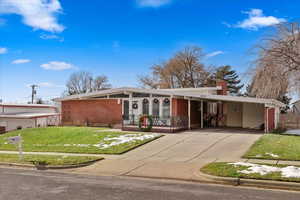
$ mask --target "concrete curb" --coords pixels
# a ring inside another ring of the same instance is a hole
[[[104,159],[105,158],[100,158],[98,159],[97,159],[90,161],[78,164],[70,165],[62,165],[64,166],[57,165],[59,166],[52,165],[41,167],[39,167],[35,165],[31,164],[27,164],[11,163],[0,162],[0,166],[11,167],[17,167],[28,168],[41,170],[54,169],[63,169],[78,168],[88,166],[94,163]]]
[[[215,182],[215,183],[228,184],[236,186],[249,186],[263,188],[272,189],[276,189],[293,190],[300,191],[300,183],[293,182],[279,181],[266,180],[250,179],[240,178],[226,177],[222,177],[210,175],[199,171],[199,176],[200,176]]]

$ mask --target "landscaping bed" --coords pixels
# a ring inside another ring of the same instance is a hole
[[[201,170],[204,173],[215,176],[226,177],[240,178],[251,179],[270,180],[279,181],[300,182],[300,167],[295,166],[281,165],[258,164],[239,162],[234,163],[218,162],[214,162],[216,163],[211,163],[203,167]]]
[[[286,160],[299,161],[300,159],[300,136],[283,135],[275,134],[266,134],[253,144],[243,157],[245,158],[256,159],[265,159]]]
[[[13,136],[21,135],[23,140],[23,150],[27,152],[53,152],[76,153],[103,154],[120,154],[163,136],[158,134],[142,133],[135,133],[113,132],[103,128],[79,127],[48,127],[46,128],[38,128],[18,130],[0,136],[0,150],[4,150],[17,151],[15,145],[9,144],[7,142],[7,138]]]
[[[19,154],[0,154],[0,163],[7,163],[12,164],[10,163],[21,164],[32,164],[30,165],[42,163],[47,165],[48,166],[67,166],[78,165],[87,163],[91,163],[102,159],[102,157],[92,156],[71,156],[51,155],[42,155],[24,154],[22,160],[19,159]]]

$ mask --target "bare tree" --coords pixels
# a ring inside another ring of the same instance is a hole
[[[106,76],[99,76],[94,79],[92,74],[89,72],[83,71],[79,71],[81,72],[76,72],[72,74],[67,82],[66,86],[67,88],[66,95],[72,95],[77,94],[86,93],[103,89],[110,88],[111,86],[108,82],[108,80]]]
[[[275,34],[264,39],[259,46],[259,57],[257,61],[257,65],[253,79],[252,88],[251,93],[258,97],[271,98],[280,98],[284,96],[288,92],[290,88],[299,86],[300,58],[300,28],[299,23],[285,23],[277,26],[275,30]]]
[[[93,81],[93,91],[97,91],[105,89],[111,88],[111,84],[108,83],[108,78],[106,76],[102,75],[103,76],[97,76]]]
[[[139,77],[139,81],[143,86],[153,88],[183,88],[194,87],[192,88],[200,87],[205,84],[205,80],[206,80],[209,74],[205,69],[204,65],[201,63],[201,59],[202,59],[204,55],[201,48],[194,46],[189,46],[178,52],[171,58],[168,61],[158,65],[154,65],[151,69],[152,70],[151,75]]]

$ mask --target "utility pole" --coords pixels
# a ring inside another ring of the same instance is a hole
[[[39,86],[38,85],[34,85],[34,84],[30,86],[32,89],[31,101],[32,105],[34,102],[34,98],[37,92],[35,88]]]

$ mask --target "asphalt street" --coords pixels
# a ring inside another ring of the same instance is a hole
[[[48,171],[41,171],[6,168],[0,168],[0,200],[34,200],[38,199],[47,200],[66,200],[70,199],[75,200],[124,200],[185,200],[242,200],[246,199],[253,200],[296,200],[300,199],[300,193],[296,192],[291,192],[276,190],[269,190],[240,187],[197,183],[177,181],[149,179],[109,176],[92,176],[52,172]]]

